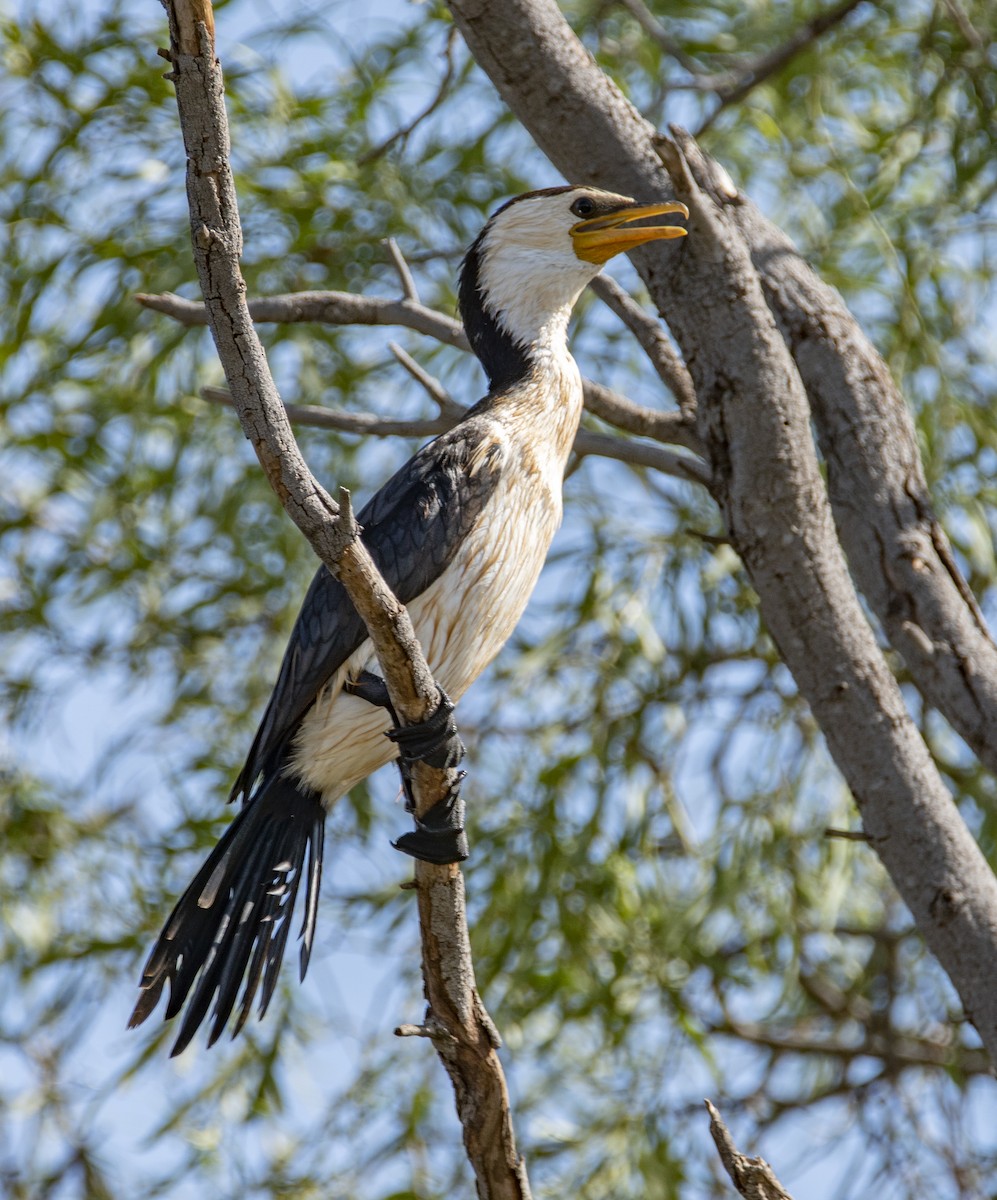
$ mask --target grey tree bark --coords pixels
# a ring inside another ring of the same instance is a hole
[[[991,1057],[997,1063],[997,881],[957,810],[909,714],[856,595],[849,568],[929,704],[936,706],[988,763],[997,762],[997,652],[932,512],[909,416],[887,370],[835,292],[816,278],[781,232],[768,223],[685,133],[663,140],[604,75],[572,32],[553,0],[450,0],[451,12],[474,57],[514,113],[566,178],[646,198],[675,195],[691,207],[690,234],[677,255],[640,252],[633,259],[677,340],[695,383],[698,431],[712,467],[712,491],[760,600],[761,612],[858,803],[866,831],[931,949],[946,969]],[[816,421],[829,470],[831,499],[819,471],[810,420]]]

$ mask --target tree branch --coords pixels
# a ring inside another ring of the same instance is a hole
[[[252,299],[249,303],[249,314],[256,323],[319,323],[333,325],[396,325],[406,327],[463,350],[470,350],[460,322],[408,299],[389,299],[329,291],[325,292],[304,292]],[[154,295],[139,293],[134,298],[142,306],[168,315],[182,324],[191,326],[208,324],[207,314],[203,304],[169,293]]]
[[[447,431],[455,425],[457,420],[442,416],[430,419],[418,419],[400,420],[384,419],[368,413],[351,413],[341,410],[314,405],[285,404],[285,410],[290,421],[301,426],[347,432],[367,436],[431,437]],[[234,408],[231,392],[227,388],[203,387],[199,393],[202,398],[213,403]]]
[[[596,455],[613,459],[635,466],[649,467],[665,474],[707,487],[710,483],[709,469],[701,460],[688,455],[676,454],[660,446],[581,430],[576,436],[573,449],[581,457]]]
[[[879,1031],[864,1027],[862,1037],[852,1042],[846,1042],[839,1039],[810,1036],[798,1031],[779,1033],[757,1022],[728,1020],[711,1026],[709,1032],[714,1035],[729,1036],[774,1052],[831,1058],[849,1062],[862,1057],[880,1059],[893,1071],[910,1068],[936,1067],[951,1068],[964,1075],[993,1075],[993,1069],[985,1051],[903,1034],[892,1029]]]
[[[704,1100],[705,1105],[710,1115],[710,1131],[724,1167],[739,1194],[749,1200],[793,1200],[780,1183],[769,1165],[761,1157],[749,1158],[739,1151],[719,1112],[709,1100]]]
[[[747,242],[769,306],[775,315],[807,390],[827,471],[829,492],[837,528],[857,581],[926,701],[940,711],[990,770],[997,770],[997,650],[975,599],[957,567],[947,537],[936,517],[924,473],[911,414],[885,363],[858,326],[838,292],[818,277],[785,234],[766,219],[748,199],[739,196],[728,211]],[[692,142],[685,143],[694,172],[704,183],[716,177],[717,166]]]
[[[669,34],[666,28],[654,15],[641,0],[620,0],[622,6],[628,10],[648,36],[695,78],[702,74],[702,69],[695,59],[686,53],[679,42]]]
[[[383,242],[388,252],[399,278],[404,299],[416,304],[420,304],[420,299],[414,279],[407,263],[394,237],[387,237]]]
[[[574,450],[579,457],[594,456],[607,457],[633,466],[648,467],[677,478],[704,486],[709,486],[709,475],[705,464],[698,458],[673,453],[661,446],[580,430],[576,436]],[[456,424],[459,416],[445,415],[429,420],[414,419],[401,421],[380,418],[366,413],[355,414],[325,407],[286,404],[285,409],[290,420],[296,424],[372,436],[429,437],[445,432]],[[202,398],[213,403],[234,407],[231,393],[225,388],[205,387],[200,392]]]
[[[842,0],[837,5],[806,23],[783,43],[750,62],[739,64],[739,69],[728,77],[728,81],[714,89],[720,103],[699,129],[701,134],[723,109],[745,97],[749,92],[782,69],[795,57],[814,43],[824,34],[846,19],[863,0]]]
[[[667,444],[680,445],[700,456],[704,451],[694,425],[681,413],[653,410],[637,404],[626,396],[593,381],[584,380],[584,399],[586,409],[598,418],[627,432]]]
[[[170,58],[187,158],[187,187],[196,262],[211,329],[240,420],[279,499],[325,564],[343,583],[365,623],[383,671],[393,705],[403,723],[421,720],[438,706],[439,695],[405,611],[383,581],[362,544],[345,490],[337,506],[311,475],[297,447],[249,313],[239,264],[242,238],[229,159],[229,142],[220,65],[214,55],[213,16],[208,0],[167,0],[171,40]],[[467,1149],[483,1196],[522,1199],[530,1195],[525,1169],[515,1147],[506,1087],[496,1052],[497,1035],[477,996],[467,934],[462,876],[457,865],[442,867],[416,863],[425,988],[433,1020],[443,1026],[454,1042],[439,1039],[434,1043],[453,1081]],[[420,816],[451,789],[455,773],[418,764],[412,778]]]
[[[691,427],[695,421],[696,399],[693,382],[688,370],[675,350],[660,322],[649,314],[611,277],[600,275],[589,285],[592,289],[626,326],[639,342],[659,377],[675,396],[682,416]]]
[[[454,423],[465,415],[467,410],[452,398],[440,381],[427,372],[397,343],[389,342],[387,346],[398,362],[408,373],[428,394],[439,410],[441,416],[451,418]]]
[[[409,122],[378,145],[360,156],[357,161],[360,166],[366,165],[382,156],[398,142],[407,139],[417,127],[441,105],[445,98],[452,82],[454,73],[453,51],[454,39],[454,31],[450,29],[443,55],[446,65],[444,73],[436,92],[428,105]]]
[[[683,156],[676,152],[669,165],[695,205],[687,239],[666,258],[649,247],[633,256],[655,303],[666,316],[696,381],[701,433],[711,451],[716,491],[732,538],[759,596],[764,619],[826,736],[833,755],[859,803],[866,829],[930,947],[948,972],[993,1061],[997,1062],[997,882],[954,806],[908,713],[855,596],[834,532],[809,432],[810,415],[803,389],[747,255],[729,224],[730,188],[718,189],[713,202],[696,187]],[[565,177],[644,197],[675,194],[654,150],[654,130],[629,104],[581,45],[552,0],[450,0],[451,9],[473,55],[513,111]],[[858,517],[874,504],[875,491],[865,487],[852,498]]]
[[[334,324],[401,325],[432,336],[446,344],[470,351],[459,322],[412,302],[330,292],[293,294],[249,301],[249,312],[258,322],[310,322]],[[585,406],[593,415],[625,431],[668,444],[680,445],[699,455],[703,451],[693,424],[683,414],[649,409],[592,380],[583,380]],[[429,392],[441,410],[441,416],[454,418],[445,424],[434,422],[391,422],[367,415],[353,415],[316,406],[286,406],[299,423],[354,432],[416,436],[431,435],[452,427],[464,410],[404,352],[389,342],[389,347],[408,372]],[[652,461],[648,453],[652,446],[635,452],[639,457],[627,458],[627,447],[634,444],[617,439],[604,439],[604,449],[576,447],[583,453],[599,454],[656,468],[684,479],[702,482],[706,479],[703,465],[683,456],[660,454]],[[167,315],[188,327],[208,323],[204,305],[169,293],[155,295],[137,294],[135,298],[144,307]],[[216,402],[220,399],[210,387],[201,394]],[[673,470],[665,464],[686,464]]]
[[[863,0],[842,0],[832,8],[803,25],[782,44],[752,59],[741,61],[731,69],[713,73],[705,71],[694,59],[683,51],[679,42],[641,0],[620,0],[621,4],[629,11],[647,35],[689,72],[690,80],[669,84],[670,88],[716,93],[719,103],[700,128],[698,134],[703,132],[723,109],[745,97],[749,92],[786,66],[795,57],[814,43],[825,33],[845,20]]]
[[[997,963],[997,882],[959,815],[910,716],[858,602],[837,540],[810,433],[810,413],[802,383],[765,300],[748,252],[726,210],[698,188],[679,144],[660,146],[679,196],[690,206],[690,240],[699,239],[693,251],[655,280],[658,293],[667,289],[674,300],[670,317],[696,379],[701,433],[714,466],[714,490],[733,540],[759,596],[766,623],[813,711],[861,810],[865,829],[935,954],[949,971],[993,1058],[997,1057],[997,1016],[992,971],[980,965]],[[723,362],[702,352],[705,345],[724,346]]]

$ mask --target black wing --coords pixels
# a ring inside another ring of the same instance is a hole
[[[472,416],[421,449],[384,485],[358,515],[363,541],[386,581],[402,603],[410,603],[443,573],[494,491],[501,469],[499,447],[486,420]],[[343,586],[321,565],[311,584],[287,645],[278,678],[246,762],[232,790],[231,800],[241,795],[246,802],[261,771],[269,774],[322,687],[366,638],[366,630]]]

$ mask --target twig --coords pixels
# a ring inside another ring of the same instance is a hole
[[[427,106],[405,126],[395,132],[381,143],[359,157],[357,161],[358,165],[364,166],[382,156],[399,141],[407,139],[420,123],[430,116],[444,100],[451,84],[454,72],[453,49],[456,37],[456,30],[451,28],[448,33],[447,42],[443,52],[446,62],[446,68],[436,93]]]
[[[824,829],[824,837],[830,839],[846,840],[870,843],[871,839],[866,832],[859,830],[840,829],[829,827]]]
[[[455,401],[439,381],[427,372],[397,343],[389,342],[388,348],[403,368],[420,384],[437,406],[441,415],[451,417],[455,421],[465,415],[466,409],[462,405]]]
[[[985,39],[973,25],[969,17],[958,0],[944,0],[945,6],[967,43],[975,49],[979,49],[985,45]]]
[[[649,314],[610,276],[598,276],[591,284],[592,289],[626,326],[641,345],[659,377],[675,396],[684,419],[691,424],[695,422],[696,404],[695,388],[688,370],[669,340],[660,322]]]
[[[700,459],[672,452],[663,447],[641,442],[604,435],[582,430],[575,437],[574,452],[581,457],[595,455],[615,459],[632,465],[649,467],[686,481],[709,487],[710,483],[710,473],[708,467]]]
[[[249,312],[256,323],[317,323],[333,325],[399,325],[427,335],[445,344],[469,351],[469,344],[459,321],[407,299],[391,299],[328,291],[324,292],[304,292],[254,299],[249,302]],[[134,297],[141,306],[166,314],[184,325],[192,326],[208,324],[204,304],[169,293],[152,295],[139,293]]]
[[[869,1017],[850,1011],[846,1014],[854,1021],[864,1023],[862,1037],[848,1042],[838,1039],[814,1037],[795,1032],[782,1033],[757,1023],[728,1020],[709,1027],[711,1035],[728,1036],[776,1053],[830,1058],[850,1062],[860,1058],[879,1059],[889,1064],[896,1070],[903,1068],[936,1067],[951,1068],[965,1075],[992,1075],[992,1067],[985,1050],[908,1035],[893,1029],[878,1031],[869,1028]]]
[[[446,1030],[437,1024],[431,1025],[427,1024],[419,1025],[405,1023],[395,1028],[394,1033],[396,1037],[417,1037],[454,1042],[456,1041]]]
[[[583,384],[585,408],[600,419],[636,436],[647,437],[662,443],[682,446],[701,456],[704,449],[693,424],[682,413],[658,411],[639,405],[620,393],[593,381],[585,380]]]
[[[817,39],[847,18],[863,0],[842,0],[837,5],[806,23],[781,45],[740,67],[737,78],[726,88],[718,89],[718,97],[723,107],[741,99],[753,88],[783,68],[799,53],[814,43]]]
[[[370,413],[352,413],[316,405],[284,404],[290,422],[308,427],[333,430],[369,436],[430,437],[445,432],[455,424],[454,420],[444,418],[400,420],[384,419]],[[232,396],[228,389],[208,386],[200,389],[200,397],[212,403],[234,407]]]
[[[404,298],[416,304],[421,302],[415,282],[407,263],[394,237],[385,238],[383,243],[387,249],[393,265],[397,271],[402,286]]]
[[[769,1165],[761,1157],[749,1158],[738,1150],[720,1114],[708,1098],[704,1102],[710,1116],[710,1131],[724,1167],[739,1194],[749,1200],[792,1200],[790,1194],[783,1188]]]
[[[245,302],[245,286],[239,266],[242,236],[229,160],[229,141],[220,65],[215,55],[213,14],[208,0],[166,0],[171,36],[170,58],[188,164],[187,187],[196,263],[214,338],[242,425],[283,505],[328,567],[336,573],[364,621],[382,669],[395,711],[404,723],[421,720],[439,704],[439,694],[414,635],[407,614],[376,571],[358,535],[347,492],[341,490],[338,506],[311,475],[296,445]],[[484,1195],[522,1200],[530,1195],[525,1170],[515,1148],[505,1081],[495,1051],[495,1036],[476,991],[467,933],[462,877],[456,865],[441,867],[416,863],[425,985],[433,1017],[454,1037],[455,1045],[433,1042],[453,1081],[468,1154]],[[419,816],[451,790],[455,773],[418,763],[412,775]]]
[[[697,136],[701,135],[712,123],[723,109],[744,98],[749,92],[783,68],[799,53],[810,46],[822,35],[839,24],[860,4],[863,0],[842,0],[839,4],[805,24],[781,45],[745,65],[725,84],[714,89],[720,103],[704,121],[697,132]]]
[[[723,109],[744,98],[749,92],[783,68],[798,54],[847,17],[863,0],[843,0],[827,12],[806,23],[783,43],[775,48],[724,71],[708,72],[693,58],[683,51],[680,44],[641,0],[620,0],[648,36],[689,72],[689,79],[668,83],[670,89],[715,93],[719,102],[697,131],[697,136],[703,133]],[[972,27],[958,8],[957,0],[944,0],[960,29],[973,46],[981,44],[968,35],[966,26],[974,33]]]
[[[629,11],[647,35],[655,41],[688,72],[695,77],[702,74],[702,69],[695,59],[685,53],[678,41],[670,35],[665,27],[650,11],[642,0],[621,0],[621,4]]]

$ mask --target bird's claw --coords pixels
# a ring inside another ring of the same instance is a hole
[[[466,752],[459,737],[453,714],[455,705],[441,689],[440,702],[434,713],[418,724],[392,728],[387,735],[399,747],[399,767],[406,796],[406,808],[411,813],[416,812],[411,780],[411,767],[420,761],[438,769],[456,768]],[[403,835],[393,843],[395,848],[420,860],[440,865],[464,861],[470,856],[464,825],[465,805],[459,794],[461,783],[466,773],[461,771],[447,794],[420,817],[414,817],[416,829]]]
[[[388,711],[393,721],[397,724],[397,717],[391,703],[386,683],[382,677],[364,669],[355,679],[347,680],[344,687],[347,692],[376,706],[384,708]]]
[[[410,769],[418,761],[439,769],[456,768],[465,753],[453,715],[455,706],[448,696],[439,688],[440,701],[435,711],[421,723],[399,726],[383,678],[364,670],[357,678],[345,684],[348,692],[387,710],[395,724],[386,734],[399,748],[398,764],[406,799],[406,811],[415,814],[415,804]],[[433,805],[421,818],[414,817],[416,829],[402,835],[392,844],[398,850],[420,860],[439,865],[465,861],[470,855],[464,824],[465,805],[459,794],[461,783],[467,772],[461,771],[446,796]]]
[[[398,747],[401,761],[407,765],[420,761],[439,769],[445,769],[457,766],[464,756],[465,749],[459,737],[456,722],[453,717],[454,704],[446,694],[439,688],[440,701],[435,712],[421,722],[404,726],[396,726],[386,734]]]
[[[430,808],[421,818],[414,817],[416,829],[402,835],[393,843],[394,848],[419,860],[439,865],[465,861],[469,856],[469,848],[464,825],[465,805],[459,793],[461,783],[466,773],[461,771],[447,795]],[[410,804],[412,795],[407,791]]]

